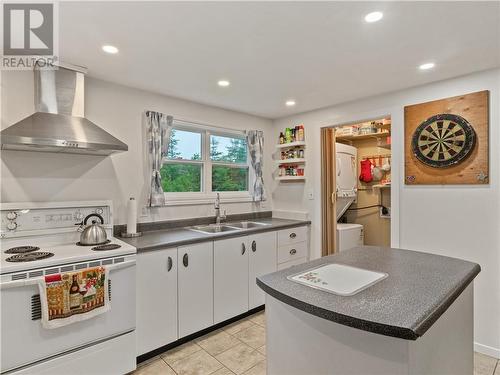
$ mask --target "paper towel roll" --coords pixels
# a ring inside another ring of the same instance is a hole
[[[128,202],[127,209],[127,233],[133,234],[137,233],[137,204],[135,198],[131,197]]]

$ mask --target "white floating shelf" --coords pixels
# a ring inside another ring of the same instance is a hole
[[[281,181],[297,181],[304,180],[307,178],[304,176],[284,176],[280,177],[276,177],[276,180]]]
[[[294,159],[289,159],[277,160],[275,161],[279,164],[304,164],[306,160],[307,159],[301,158],[292,158]]]
[[[301,146],[305,146],[306,145],[305,141],[297,141],[299,142],[295,142],[280,144],[276,145],[276,148],[281,149],[285,148],[289,148]]]

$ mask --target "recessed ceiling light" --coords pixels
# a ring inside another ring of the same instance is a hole
[[[287,100],[285,104],[290,107],[291,106],[293,106],[297,103],[293,100]]]
[[[219,80],[218,83],[218,85],[222,87],[226,87],[230,85],[230,82],[227,80]]]
[[[429,62],[430,63],[425,63],[420,65],[419,68],[421,70],[427,70],[431,69],[435,67],[435,63]]]
[[[117,47],[110,45],[104,45],[103,47],[102,45],[102,50],[107,53],[111,54],[115,54],[119,51]]]
[[[375,11],[368,14],[364,18],[366,22],[371,23],[376,22],[382,19],[383,17],[383,13],[379,11]]]

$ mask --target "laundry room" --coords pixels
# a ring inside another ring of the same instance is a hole
[[[428,1],[296,1],[50,0],[36,1],[4,0],[0,6],[2,40],[0,66],[0,375],[500,375],[500,0]]]
[[[359,245],[390,246],[391,178],[391,124],[390,117],[386,117],[337,127],[335,133],[336,175],[336,189],[337,203],[336,207],[337,229],[337,247],[339,251]]]

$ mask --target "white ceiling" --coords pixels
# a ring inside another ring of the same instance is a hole
[[[500,66],[500,2],[244,2],[84,2],[60,2],[60,57],[64,61],[87,66],[91,76],[126,85],[185,99],[271,118],[275,118],[339,103]],[[369,25],[363,21],[365,14],[375,10],[384,11],[384,20]],[[104,43],[119,47],[119,55],[107,55],[100,50]],[[416,66],[427,61],[436,62],[436,68],[426,72],[419,71]],[[217,86],[218,79],[228,79],[232,84],[225,89]],[[289,109],[284,103],[289,98],[296,99],[297,105]]]

